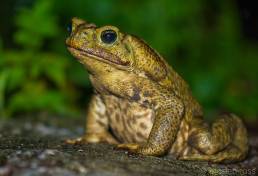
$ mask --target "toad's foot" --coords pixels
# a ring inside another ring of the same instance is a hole
[[[117,142],[110,134],[106,133],[103,134],[102,132],[101,134],[95,133],[97,134],[94,133],[90,134],[85,134],[84,136],[77,138],[73,139],[69,139],[65,140],[65,143],[70,144],[79,144],[96,143],[105,142],[111,144],[117,144]]]
[[[79,138],[71,139],[66,139],[65,142],[67,144],[74,144],[72,145],[77,144],[87,143],[84,139],[84,137],[77,137]]]

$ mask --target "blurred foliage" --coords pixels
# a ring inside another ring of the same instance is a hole
[[[67,77],[67,71],[69,64],[68,58],[56,52],[51,51],[48,46],[44,46],[46,40],[50,40],[59,35],[60,29],[58,25],[56,16],[52,10],[52,5],[51,1],[40,0],[30,9],[21,9],[15,19],[15,23],[18,28],[14,35],[14,41],[19,47],[19,49],[6,50],[2,53],[0,63],[0,98],[1,112],[8,116],[16,113],[33,112],[47,110],[51,112],[64,114],[73,112],[74,105],[74,88],[69,86],[70,81]]]
[[[32,5],[20,5],[14,21],[17,29],[14,35],[14,42],[17,47],[8,49],[1,47],[0,58],[0,112],[9,115],[26,112],[46,111],[61,114],[70,114],[78,111],[78,107],[82,107],[83,101],[89,97],[87,89],[91,89],[86,71],[66,51],[64,41],[66,36],[65,25],[70,21],[71,17],[76,16],[99,25],[111,24],[119,27],[122,31],[135,34],[146,40],[150,45],[161,53],[168,61],[186,80],[190,85],[194,94],[204,107],[209,117],[218,111],[231,111],[249,118],[257,118],[258,96],[257,68],[258,46],[245,39],[242,34],[240,20],[236,5],[233,1],[223,1],[193,0],[186,3],[179,0],[149,0],[137,1],[99,0],[95,1],[85,0],[70,1],[66,0],[35,0]]]

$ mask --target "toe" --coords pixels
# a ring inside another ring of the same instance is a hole
[[[134,150],[138,149],[139,148],[139,144],[133,143],[129,143],[125,144],[121,144],[117,145],[118,150],[119,149]]]

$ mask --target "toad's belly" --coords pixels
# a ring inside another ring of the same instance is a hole
[[[142,106],[135,102],[131,102],[127,100],[122,99],[112,96],[105,96],[104,100],[106,107],[106,111],[109,122],[109,125],[115,137],[122,143],[130,143],[134,142],[139,143],[146,141],[148,137],[152,127],[154,119],[154,114],[153,110],[147,108]]]

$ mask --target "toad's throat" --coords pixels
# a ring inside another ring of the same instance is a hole
[[[123,66],[127,66],[129,65],[129,61],[123,61],[120,57],[116,56],[111,53],[110,53],[103,49],[99,48],[83,48],[83,49],[71,47],[72,46],[68,46],[69,50],[72,50],[80,53],[80,55],[96,59],[103,62],[110,62],[114,64]]]

